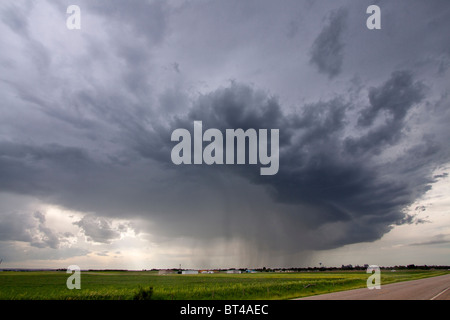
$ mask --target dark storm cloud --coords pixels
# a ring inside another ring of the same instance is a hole
[[[81,228],[90,241],[93,241],[99,243],[109,243],[114,240],[120,238],[120,232],[112,227],[110,222],[104,218],[100,218],[86,215],[79,221],[73,223]],[[122,225],[122,230],[120,231],[124,231]]]
[[[219,89],[211,93],[200,96],[189,111],[187,118],[183,121],[177,121],[172,126],[188,125],[192,126],[192,122],[197,119],[205,121],[206,126],[223,129],[228,128],[241,128],[245,129],[252,128],[278,128],[285,125],[282,111],[278,102],[275,98],[267,96],[263,91],[256,90],[249,86],[235,83],[234,82],[228,87]]]
[[[351,243],[377,240],[396,224],[411,223],[413,218],[405,216],[402,210],[428,189],[430,170],[423,162],[429,165],[439,147],[419,142],[404,156],[382,166],[371,161],[365,154],[379,153],[380,143],[366,143],[368,135],[352,138],[353,143],[365,146],[365,153],[357,153],[348,148],[348,134],[352,132],[351,119],[353,109],[360,109],[360,119],[367,118],[368,110],[387,111],[386,122],[395,121],[395,132],[401,132],[406,125],[403,120],[406,114],[424,98],[423,87],[409,73],[395,72],[386,81],[368,90],[370,106],[361,108],[342,97],[301,106],[293,113],[285,113],[276,98],[252,87],[237,83],[200,96],[186,114],[174,117],[167,126],[153,127],[150,131],[135,118],[131,127],[127,122],[114,121],[131,141],[129,152],[143,156],[168,171],[167,180],[156,188],[151,179],[139,178],[144,172],[153,171],[130,158],[125,165],[117,165],[113,160],[101,162],[90,157],[87,150],[54,145],[30,146],[3,143],[2,152],[3,185],[5,189],[26,193],[48,193],[50,198],[59,203],[103,215],[107,212],[119,217],[146,216],[163,227],[153,232],[206,238],[228,234],[226,227],[218,221],[225,218],[232,231],[229,235],[245,236],[236,224],[256,216],[271,217],[266,209],[274,210],[285,234],[277,243],[287,248],[328,249]],[[204,129],[249,128],[280,128],[280,171],[275,176],[261,177],[255,166],[178,166],[170,164],[171,132],[176,128],[192,129],[194,120],[203,120]],[[92,242],[108,243],[120,237],[120,229],[114,229],[106,218],[86,216],[76,223]],[[253,195],[244,184],[239,185],[233,176],[242,178],[265,189],[276,202],[271,204],[257,200],[259,191]],[[241,191],[225,211],[220,204],[225,194],[223,177],[231,174],[229,186]],[[263,235],[270,233],[270,225],[257,224],[258,231],[254,235],[263,245],[272,246]],[[251,200],[255,202],[249,212],[239,212],[239,207]],[[379,123],[364,123],[371,130],[375,130]],[[416,167],[415,172],[398,170],[398,168]],[[397,103],[390,105],[381,103],[385,98]],[[211,205],[220,213],[211,216]],[[400,143],[400,136],[388,144]],[[392,169],[396,174],[391,178],[387,175]],[[134,213],[124,213],[131,207]],[[208,223],[208,230],[203,229],[204,223]],[[286,242],[301,243],[294,246]],[[423,171],[417,170],[418,165],[423,167]],[[298,233],[302,228],[308,232]]]
[[[393,73],[392,77],[382,86],[377,88],[371,88],[369,91],[369,98],[370,106],[362,110],[357,124],[363,128],[371,127],[377,117],[381,118],[381,124],[375,127],[370,129],[368,133],[356,139],[351,138],[347,139],[345,144],[347,151],[353,154],[358,153],[364,153],[368,151],[375,154],[379,152],[388,145],[395,144],[401,137],[402,131],[405,127],[404,120],[407,113],[412,107],[423,100],[425,88],[423,84],[419,82],[415,82],[411,73],[403,71]]]
[[[31,246],[39,248],[49,248],[56,249],[59,247],[60,243],[66,236],[57,233],[46,226],[46,222],[45,215],[37,211],[33,214],[14,212],[0,215],[0,241],[17,241],[29,243]]]
[[[2,213],[0,227],[0,241],[16,241],[31,242],[32,238],[29,230],[35,226],[35,221],[32,220],[28,215],[15,213],[10,213],[8,214]]]
[[[444,173],[436,175],[433,177],[436,179],[445,178],[446,178],[450,175],[447,173]]]
[[[317,37],[311,47],[311,58],[310,62],[316,66],[321,73],[328,75],[329,78],[333,78],[341,73],[343,61],[343,52],[344,44],[342,38],[342,34],[345,30],[348,13],[347,9],[341,8],[341,9],[334,11],[329,15],[327,23]]]
[[[56,233],[45,225],[46,219],[45,220],[45,215],[38,211],[34,213],[33,217],[39,221],[37,232],[41,235],[39,240],[31,242],[31,245],[37,247],[41,248],[48,247],[55,249],[59,247],[60,241],[58,234]]]
[[[247,178],[254,183],[266,186],[276,200],[282,203],[307,206],[307,210],[299,209],[279,214],[288,214],[291,219],[299,219],[314,229],[330,223],[341,223],[341,227],[347,232],[330,242],[325,236],[310,245],[318,250],[350,243],[377,240],[395,224],[412,223],[414,216],[407,217],[401,210],[430,188],[428,184],[432,182],[429,169],[414,173],[406,171],[390,179],[385,174],[394,168],[423,165],[422,161],[427,160],[440,149],[436,146],[434,150],[431,143],[417,145],[409,151],[414,157],[405,156],[383,166],[377,165],[368,158],[366,154],[378,154],[387,145],[395,145],[402,139],[401,133],[406,127],[404,119],[409,110],[417,106],[425,97],[423,84],[414,80],[410,72],[395,72],[383,83],[368,90],[369,107],[361,108],[358,125],[368,127],[370,133],[357,137],[347,138],[352,109],[359,108],[343,98],[303,106],[296,114],[284,114],[276,98],[245,85],[233,83],[228,87],[200,97],[185,118],[176,119],[172,128],[185,128],[192,130],[193,120],[203,120],[204,130],[210,128],[280,128],[280,171],[276,176],[262,178],[252,166],[225,169]],[[385,110],[381,124],[374,124],[375,116]],[[365,152],[355,152],[355,147],[349,148],[350,141]],[[201,175],[204,168],[198,168],[197,174]],[[379,138],[385,130],[387,136]]]
[[[54,191],[57,185],[56,181],[63,182],[67,177],[81,171],[85,173],[91,162],[85,151],[78,148],[55,145],[34,146],[11,143],[12,142],[0,142],[0,174],[2,177],[0,184],[3,190],[9,190],[19,193],[30,194],[46,194]]]
[[[370,106],[361,112],[361,116],[358,120],[358,124],[365,127],[372,125],[377,115],[378,115],[383,111],[387,111],[390,122],[389,123],[394,125],[403,120],[408,110],[416,103],[420,102],[423,98],[424,85],[419,82],[414,83],[412,74],[408,72],[403,71],[401,72],[395,72],[392,76],[382,87],[376,88],[370,88],[369,95]]]

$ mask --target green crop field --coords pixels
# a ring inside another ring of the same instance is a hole
[[[311,272],[289,273],[218,274],[178,275],[159,275],[155,272],[109,271],[81,272],[81,289],[68,290],[66,286],[66,280],[70,275],[64,272],[53,271],[39,272],[18,272],[6,271],[0,273],[0,300],[23,299],[56,300],[126,300],[133,299],[140,288],[153,288],[153,294],[151,298],[157,300],[246,300],[269,299],[289,299],[324,293],[365,287],[369,275],[363,271],[356,272]],[[413,270],[395,272],[381,271],[381,285],[390,283],[446,274],[450,272],[437,270]]]

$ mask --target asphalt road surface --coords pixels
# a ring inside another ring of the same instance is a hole
[[[298,300],[450,300],[450,274],[446,275],[422,279],[383,285],[381,282],[381,289],[374,289],[370,290],[367,288],[351,290],[319,295],[297,299]]]

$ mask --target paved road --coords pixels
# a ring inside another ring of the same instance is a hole
[[[381,290],[374,289],[370,290],[367,288],[345,291],[319,295],[298,299],[299,300],[450,300],[450,275],[445,275],[429,278],[402,282],[383,285],[381,282]]]

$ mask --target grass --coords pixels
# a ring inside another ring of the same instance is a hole
[[[66,280],[70,275],[64,272],[50,271],[44,272],[0,272],[0,300],[131,300],[141,297],[157,300],[231,300],[288,299],[364,287],[369,275],[363,271],[355,272],[317,272],[283,273],[229,274],[167,275],[159,275],[155,272],[81,272],[81,290],[69,290],[66,286]],[[449,271],[428,270],[393,271],[381,271],[381,285],[395,282],[418,279],[450,273]],[[142,293],[143,288],[148,291],[152,287],[152,292]]]

